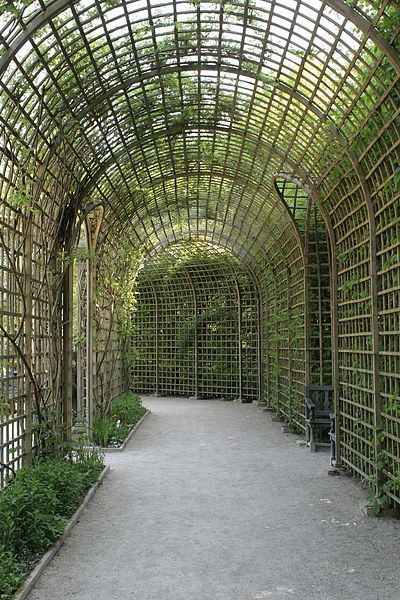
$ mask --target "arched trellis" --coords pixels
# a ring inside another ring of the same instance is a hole
[[[58,15],[70,5],[69,0],[57,0],[47,3],[46,11],[33,14],[31,18],[25,26],[25,31],[14,34],[14,38],[7,43],[7,50],[0,59],[0,72],[6,68],[12,59],[37,30],[41,28],[49,21]],[[327,0],[325,3],[354,24],[358,28],[366,34],[386,56],[388,56],[392,64],[398,69],[400,75],[400,68],[398,55],[390,44],[382,35],[373,23],[361,14],[354,10],[343,0]]]
[[[204,398],[219,397],[241,401],[257,400],[259,396],[259,374],[260,344],[258,324],[258,291],[252,276],[231,253],[204,242],[193,241],[172,244],[152,258],[148,257],[138,276],[138,303],[133,318],[135,335],[132,340],[132,355],[133,389],[167,395],[172,393]],[[217,361],[219,365],[217,371],[218,377],[215,381],[214,368]],[[167,358],[173,355],[173,363]]]
[[[288,3],[284,14],[279,3],[271,0],[262,12],[245,1],[198,6],[192,13],[218,16],[220,40],[234,22],[239,31],[237,49],[205,43],[201,36],[206,26],[196,16],[197,53],[183,49],[180,28],[173,28],[173,43],[162,46],[161,26],[150,3],[142,20],[148,56],[140,55],[134,33],[134,3],[121,7],[132,55],[130,63],[138,66],[140,73],[132,75],[112,28],[115,14],[102,0],[84,9],[74,2],[50,1],[31,13],[28,9],[2,30],[1,83],[4,100],[1,125],[5,140],[1,163],[1,195],[6,207],[1,220],[6,232],[3,247],[4,284],[10,311],[25,328],[26,346],[19,348],[46,384],[40,365],[50,338],[39,334],[52,324],[46,312],[63,315],[62,342],[65,356],[71,343],[70,312],[71,267],[66,264],[78,211],[101,203],[105,208],[102,251],[116,254],[119,238],[148,253],[182,238],[205,239],[235,251],[266,285],[273,280],[277,303],[290,320],[302,301],[299,289],[299,248],[291,216],[274,195],[273,176],[281,172],[298,181],[321,211],[331,241],[333,308],[334,377],[343,424],[341,433],[344,465],[364,476],[377,475],[395,481],[399,470],[397,339],[398,326],[396,312],[399,235],[396,210],[399,194],[397,180],[399,55],[396,4],[333,0],[311,7],[300,2]],[[278,357],[284,372],[276,375],[278,399],[291,421],[293,414],[290,403],[297,357],[292,350],[295,335],[287,329],[287,353]],[[37,206],[31,234],[22,228],[20,213],[33,207],[16,205],[15,188],[22,197],[18,172],[24,171]],[[63,295],[56,309],[48,311],[43,284],[50,269],[63,277]],[[69,368],[63,369],[62,387],[64,419],[69,421]],[[32,306],[18,307],[18,294],[10,294],[24,275],[24,297],[32,290]],[[17,253],[22,238],[26,262],[12,273],[10,248]],[[49,233],[59,239],[51,257],[40,242]],[[200,192],[190,193],[182,210],[182,193],[189,188],[187,173]],[[105,69],[96,49],[108,46],[110,66]],[[24,400],[29,407],[32,382],[18,374],[25,387]],[[74,23],[81,39],[76,50],[67,23]],[[94,37],[87,12],[94,6],[97,31]],[[67,126],[56,114],[62,108],[72,119]],[[168,76],[178,86],[171,102]],[[309,18],[309,32],[300,29],[300,19]],[[35,148],[34,157],[23,157],[30,142]],[[93,68],[85,86],[82,77],[88,64]],[[178,113],[184,125],[171,124],[171,115]],[[60,56],[66,63],[65,71],[56,71]],[[179,2],[171,3],[171,13],[179,15]],[[17,225],[13,240],[9,228],[13,217]],[[152,189],[142,196],[135,191],[137,186]],[[22,74],[27,90],[22,90],[18,72]],[[25,446],[30,448],[28,419]],[[332,64],[343,77],[334,78]],[[141,107],[135,104],[137,96],[146,103]],[[60,373],[58,356],[53,375]],[[156,81],[161,91],[152,93]],[[184,109],[194,109],[188,119]],[[39,350],[30,356],[32,344]],[[33,58],[27,59],[28,46]]]

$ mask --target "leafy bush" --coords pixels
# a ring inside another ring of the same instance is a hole
[[[0,600],[8,600],[21,583],[25,575],[24,569],[16,560],[12,553],[5,548],[4,546],[0,545]]]
[[[120,420],[122,424],[125,424],[134,426],[146,412],[146,408],[142,404],[141,399],[136,394],[124,394],[113,400],[111,409],[112,411],[112,415],[116,417],[116,420]]]
[[[37,464],[34,469],[17,472],[17,483],[24,484],[30,480],[36,481],[47,490],[53,491],[55,498],[54,511],[58,514],[64,516],[70,516],[76,508],[76,499],[81,497],[85,491],[92,484],[93,480],[91,471],[86,469],[86,465],[80,463],[76,464],[61,460],[53,459]],[[95,475],[97,479],[97,473]]]
[[[29,471],[23,469],[17,475],[15,482],[6,488],[0,496],[0,542],[13,554],[27,560],[47,550],[50,545],[55,541],[62,531],[66,520],[56,513],[57,498],[53,490],[45,488],[42,484],[34,468]]]
[[[131,430],[145,413],[146,409],[142,404],[140,399],[137,395],[129,393],[120,396],[113,400],[111,407],[111,414],[97,419],[94,423],[92,428],[93,442],[103,447],[120,447]]]
[[[87,472],[88,477],[93,484],[97,480],[98,472],[104,468],[104,454],[100,447],[94,447],[90,445],[90,439],[86,436],[80,435],[74,442],[73,447],[72,458],[75,464],[76,464],[82,469]]]
[[[104,447],[116,447],[122,445],[132,427],[130,427],[125,424],[119,423],[117,420],[107,416],[97,419],[94,423],[92,429],[93,439],[94,443]]]
[[[71,448],[70,443],[65,441],[66,426],[60,422],[56,411],[42,411],[41,416],[41,421],[34,425],[34,434],[37,441],[36,453],[36,457],[38,461],[57,458],[63,459]]]
[[[10,598],[39,556],[51,547],[59,537],[64,529],[69,517],[74,513],[88,489],[97,478],[102,465],[98,452],[77,447],[74,451],[74,463],[64,459],[52,459],[36,463],[32,468],[22,468],[17,471],[15,480],[0,493],[0,599],[5,600]]]

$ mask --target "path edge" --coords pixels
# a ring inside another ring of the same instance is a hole
[[[148,417],[151,413],[150,409],[147,409],[143,416],[141,418],[131,430],[126,438],[124,442],[121,446],[116,448],[110,447],[102,447],[101,450],[105,453],[123,452],[129,442],[136,431]]]

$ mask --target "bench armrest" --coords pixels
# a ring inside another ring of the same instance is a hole
[[[312,402],[311,399],[306,397],[305,400],[305,402],[307,406],[310,410],[313,409],[315,410],[316,406],[315,403]]]
[[[306,419],[310,421],[314,421],[315,417],[316,406],[310,399],[306,397],[305,399],[306,409]]]

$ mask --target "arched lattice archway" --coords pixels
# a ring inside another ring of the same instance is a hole
[[[0,178],[1,334],[2,374],[1,461],[15,465],[30,461],[35,440],[31,430],[45,409],[55,410],[69,427],[72,421],[72,348],[85,348],[87,379],[83,404],[95,410],[126,385],[122,363],[137,269],[143,259],[183,241],[210,244],[232,253],[243,267],[254,274],[260,293],[263,400],[292,425],[302,427],[304,388],[308,381],[331,382],[335,388],[338,456],[346,468],[379,484],[388,479],[391,498],[397,502],[400,467],[399,338],[400,270],[399,55],[399,7],[396,1],[224,0],[220,2],[89,0],[19,0],[0,4]],[[78,262],[87,284],[81,288],[88,316],[86,332],[74,332],[73,269]],[[76,249],[84,222],[91,242],[85,252]]]
[[[137,283],[137,303],[133,318],[133,333],[131,345],[132,390],[165,395],[180,395],[201,398],[219,398],[249,402],[259,400],[260,372],[259,297],[257,288],[250,273],[229,253],[209,244],[196,242],[184,242],[170,247],[145,264],[139,273]]]

